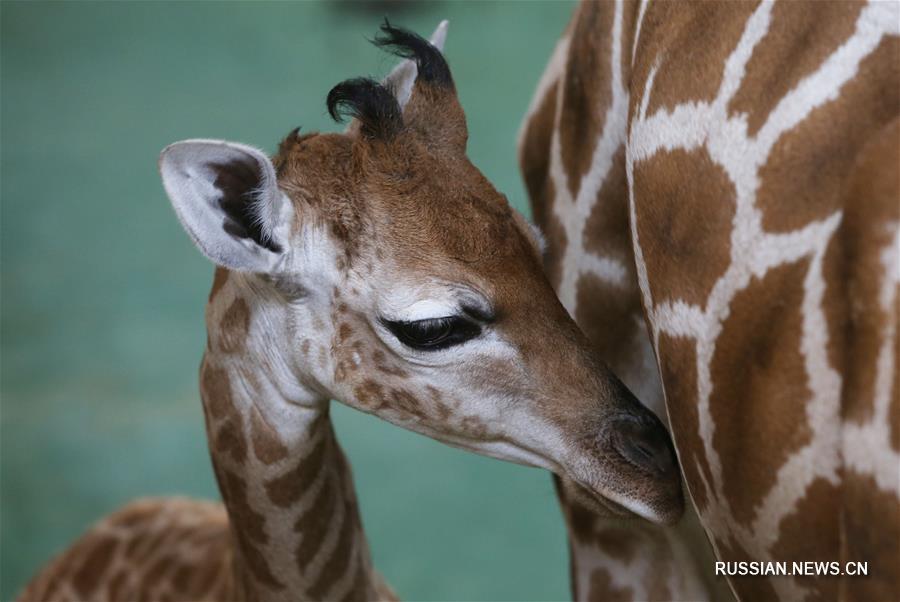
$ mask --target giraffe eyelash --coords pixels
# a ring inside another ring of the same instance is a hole
[[[471,320],[458,316],[442,317],[411,321],[400,321],[382,320],[383,325],[402,343],[413,349],[424,351],[435,351],[461,344],[478,336],[481,332],[481,327]]]

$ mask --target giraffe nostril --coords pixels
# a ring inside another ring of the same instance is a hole
[[[658,421],[648,422],[631,418],[626,418],[617,421],[614,427],[612,438],[613,447],[625,460],[640,470],[660,476],[670,474],[676,465],[673,453],[670,446],[668,434]]]

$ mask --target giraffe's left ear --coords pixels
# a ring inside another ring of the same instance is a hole
[[[216,264],[235,270],[268,273],[275,271],[285,256],[292,213],[291,203],[278,187],[274,167],[263,151],[241,144],[217,140],[188,140],[172,144],[161,152],[159,166],[164,187],[183,226],[201,252]]]

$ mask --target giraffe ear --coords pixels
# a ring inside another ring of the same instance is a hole
[[[185,140],[166,147],[160,155],[159,168],[164,187],[181,223],[199,250],[214,263],[235,270],[255,272],[273,272],[284,257],[292,211],[290,202],[278,187],[274,167],[268,157],[260,150],[241,144],[217,140]]]

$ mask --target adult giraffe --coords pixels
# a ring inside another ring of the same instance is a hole
[[[689,492],[718,560],[769,560],[867,561],[869,577],[729,577],[729,586],[743,599],[898,599],[900,555],[900,391],[897,348],[898,218],[900,199],[900,3],[791,2],[621,2],[581,3],[552,57],[522,128],[520,160],[536,219],[548,236],[547,268],[564,304],[609,364],[659,415],[667,414]],[[685,532],[617,524],[580,506],[577,487],[562,481],[560,495],[571,536],[575,596],[629,598],[719,596],[693,586],[716,587],[711,564],[679,553],[686,547],[703,556],[703,544],[684,540]],[[681,584],[657,575],[682,574]]]
[[[163,183],[182,224],[201,252],[218,265],[207,308],[208,343],[201,370],[201,386],[210,452],[225,506],[177,499],[138,502],[102,521],[40,574],[23,593],[22,600],[245,600],[361,600],[393,596],[372,569],[349,469],[327,418],[330,398],[450,444],[499,458],[555,470],[591,490],[591,504],[625,515],[630,511],[657,522],[676,521],[684,508],[679,473],[665,428],[600,361],[559,302],[542,270],[538,243],[531,228],[466,158],[466,125],[447,63],[437,48],[415,35],[385,24],[376,43],[416,62],[403,64],[387,87],[367,79],[349,80],[332,89],[327,102],[333,117],[345,111],[359,120],[344,134],[288,134],[273,160],[257,149],[225,141],[193,140],[170,145],[159,158]]]

